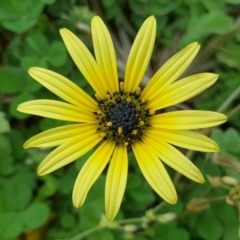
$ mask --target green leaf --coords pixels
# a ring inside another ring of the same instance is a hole
[[[29,46],[37,53],[41,56],[46,56],[49,51],[49,44],[47,39],[42,33],[36,32],[27,37],[26,40]]]
[[[236,219],[236,221],[235,221],[228,225],[226,226],[225,224],[223,231],[223,236],[222,240],[239,240],[238,231],[239,233],[239,224]]]
[[[22,72],[20,69],[11,67],[2,67],[4,68],[0,68],[0,91],[3,91],[1,92],[11,94],[21,92],[23,88],[23,86]]]
[[[12,152],[12,156],[13,156],[15,160],[21,160],[22,163],[22,158],[23,160],[26,153],[25,149],[23,147],[24,141],[25,141],[21,132],[15,129],[12,129],[7,135],[8,138],[11,144],[13,150]]]
[[[176,213],[178,216],[181,212],[182,214],[183,208],[183,204],[179,199],[177,203],[172,205],[173,204],[169,204],[168,207],[169,211],[172,212]]]
[[[89,86],[88,82],[86,80],[81,73],[77,68],[74,68],[71,73],[71,75],[70,79],[80,87],[83,89],[87,86]]]
[[[236,5],[239,4],[240,4],[240,0],[224,0],[222,1],[230,4],[235,4],[233,5],[237,4]]]
[[[21,34],[23,33],[34,26],[36,23],[37,19],[33,20],[26,20],[18,21],[18,20],[16,17],[13,22],[11,21],[4,21],[2,24],[5,28],[19,34]]]
[[[48,4],[49,4],[49,5],[54,3],[56,0],[40,0],[43,2],[41,3]]]
[[[40,179],[44,181],[44,183],[38,190],[39,197],[40,196],[44,198],[54,195],[55,191],[56,192],[58,184],[57,180],[51,175],[46,175],[48,176],[44,176]]]
[[[170,231],[163,235],[161,235],[161,240],[170,240],[177,239],[186,240],[190,240],[190,237],[188,231],[184,230],[186,229],[180,228],[174,228],[174,230]],[[157,240],[160,238],[155,238],[155,240]]]
[[[137,188],[131,189],[131,191],[129,191],[129,195],[135,200],[138,206],[136,206],[141,208],[146,205],[151,203],[155,198],[155,196],[152,189],[146,181],[142,178],[141,184],[142,185]]]
[[[108,8],[115,4],[116,4],[115,0],[102,0],[101,2],[105,8]]]
[[[141,177],[137,174],[133,173],[129,173],[128,178],[127,184],[126,188],[130,190],[128,191],[131,191],[131,189],[137,188],[141,186],[142,180],[141,182]]]
[[[222,232],[222,227],[219,221],[214,217],[205,215],[205,216],[198,219],[197,225],[196,229],[201,238],[205,239],[206,240],[218,240],[221,238]]]
[[[64,65],[67,60],[67,53],[65,45],[61,42],[57,41],[51,45],[49,53],[47,60],[49,61],[49,63],[56,67],[60,67],[60,66]]]
[[[61,225],[65,228],[72,228],[77,224],[76,219],[73,215],[74,214],[66,213],[61,217]]]
[[[10,126],[8,121],[6,120],[5,115],[3,112],[0,112],[0,133],[4,133],[9,131],[10,130]]]
[[[2,21],[2,26],[9,30],[10,30],[16,33],[20,34],[26,31],[35,25],[37,21],[38,17],[42,11],[44,6],[41,0],[34,0],[36,1],[28,0],[21,1],[17,0],[6,1],[4,0],[0,0],[0,21]]]
[[[31,92],[35,92],[43,88],[44,87],[30,76],[28,74],[26,77],[26,93],[27,91]]]
[[[214,129],[211,136],[213,139],[214,140],[218,143],[221,150],[221,152],[228,153],[239,153],[240,151],[239,147],[240,143],[240,134],[234,128],[230,128],[223,132],[219,129]]]
[[[48,219],[50,215],[50,210],[47,204],[41,203],[34,203],[28,207],[23,213],[23,219],[25,223],[28,230],[35,229],[41,227]]]
[[[106,230],[100,230],[102,231],[98,231],[88,237],[89,240],[113,240],[115,239],[113,234],[110,231]]]
[[[65,124],[67,124],[67,123],[60,120],[57,120],[48,118],[44,118],[40,121],[39,126],[40,130],[43,131],[53,128],[57,127],[62,126]]]
[[[222,7],[222,2],[217,0],[210,1],[206,0],[204,0],[200,2],[206,7],[206,8],[209,12],[213,12],[217,10],[220,11]]]
[[[85,202],[83,206],[78,210],[81,221],[81,227],[80,225],[81,230],[96,226],[96,225],[99,221],[100,217],[104,214],[104,192],[106,176],[101,175],[91,188],[88,194]]]
[[[1,185],[0,190],[0,213],[3,212],[7,212],[12,211],[11,207],[9,205],[7,197],[8,197],[9,188],[11,188],[12,184],[12,183],[9,179],[1,177],[0,180],[0,187]]]
[[[211,12],[203,16],[199,19],[198,23],[195,27],[195,31],[203,31],[206,33],[210,32],[219,34],[223,34],[229,32],[231,29],[232,23],[232,19],[225,14],[226,13],[215,11],[217,12]]]
[[[217,52],[216,56],[217,56],[218,61],[223,63],[229,67],[234,68],[240,69],[240,61],[239,57],[238,52],[240,48],[240,44],[239,43],[235,43],[230,45],[229,45],[226,47]]]
[[[75,165],[77,170],[79,171],[83,166],[91,155],[94,153],[95,149],[94,148],[92,149],[85,154],[75,161]]]
[[[153,239],[156,240],[165,235],[166,235],[171,232],[174,231],[176,226],[175,227],[175,222],[169,222],[171,223],[161,224],[156,224],[153,229]]]
[[[10,156],[5,154],[4,152],[2,153],[1,151],[0,156],[0,175],[5,176],[9,175],[10,174],[15,170],[13,165],[13,161],[14,161],[13,157]]]
[[[215,216],[225,225],[230,225],[234,222],[237,222],[238,217],[238,213],[237,213],[235,208],[234,207],[229,205],[224,202],[217,204],[211,206],[211,208],[214,212]]]
[[[25,92],[15,98],[14,99],[11,103],[10,106],[10,111],[12,115],[13,116],[19,119],[25,119],[30,115],[23,113],[22,113],[18,111],[17,110],[17,106],[21,103],[31,100],[35,99],[34,98],[34,96],[30,93]]]
[[[23,70],[28,71],[30,67],[38,67],[47,68],[48,64],[47,66],[46,60],[43,56],[43,58],[29,57],[23,57],[21,60],[21,65],[22,69],[25,69]]]
[[[4,135],[0,135],[0,151],[3,151],[6,155],[10,155],[12,152],[12,147],[10,142],[8,138]]]
[[[22,233],[24,226],[23,222],[19,214],[12,212],[8,212],[10,213],[1,213],[0,216],[0,230],[1,228],[0,235],[1,239],[4,238],[8,238],[8,239],[17,237],[19,235]]]
[[[226,146],[228,146],[228,151],[231,152],[236,153],[240,152],[239,145],[240,147],[240,135],[238,131],[233,128],[230,128],[226,130],[224,134],[224,138]]]
[[[20,165],[15,173],[12,177],[12,181],[15,183],[22,185],[26,185],[32,188],[32,189],[36,187],[36,178],[37,176],[34,168],[34,173],[30,168],[29,166],[27,169],[26,165]]]
[[[231,17],[227,16],[225,12],[218,10],[214,11],[210,11],[207,14],[197,13],[194,10],[191,14],[192,16],[188,21],[187,31],[180,41],[182,43],[179,45],[183,46],[190,43],[194,41],[198,41],[201,39],[203,39],[211,33],[220,34],[225,34],[231,31],[232,27],[232,23],[233,21]]]
[[[64,174],[59,180],[59,191],[62,193],[66,194],[71,193],[72,189],[73,189],[74,183],[76,179],[78,172],[73,164],[66,169]],[[82,160],[77,161],[79,162]]]
[[[32,192],[33,190],[31,185],[35,183],[29,174],[29,170],[24,168],[22,172],[20,167],[16,172],[16,168],[15,166],[15,171],[13,175],[9,176],[7,180],[2,180],[0,186],[1,186],[0,191],[0,197],[2,201],[0,210],[3,206],[4,209],[9,210],[9,209],[14,210],[21,210],[25,208],[29,203],[32,197]],[[26,181],[22,181],[22,178],[26,178]]]
[[[9,206],[14,210],[23,210],[29,203],[32,197],[32,191],[31,187],[27,185],[23,185],[16,183],[15,182],[9,189],[7,193],[7,198]]]

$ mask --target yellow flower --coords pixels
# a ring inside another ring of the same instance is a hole
[[[197,182],[204,182],[202,174],[183,154],[172,145],[205,152],[215,152],[219,150],[218,145],[210,139],[193,130],[215,126],[226,121],[226,116],[216,112],[187,110],[169,112],[160,114],[157,110],[182,102],[198,94],[213,84],[218,78],[217,74],[207,73],[201,73],[176,81],[192,62],[200,47],[198,43],[192,43],[176,54],[159,69],[142,91],[139,86],[150,60],[154,45],[156,29],[156,19],[152,16],[146,19],[139,31],[133,44],[127,61],[124,81],[119,82],[118,78],[115,51],[109,32],[100,18],[95,16],[92,21],[92,33],[95,55],[95,59],[86,47],[73,33],[66,29],[59,30],[70,55],[77,66],[96,93],[94,99],[68,79],[54,72],[45,69],[33,67],[29,70],[29,74],[36,80],[66,102],[51,100],[35,100],[23,103],[18,106],[19,111],[40,116],[74,122],[74,124],[55,128],[41,133],[29,139],[25,144],[24,148],[37,147],[57,147],[43,160],[38,169],[38,175],[47,174],[74,161],[94,147],[98,147],[81,169],[75,183],[73,191],[73,203],[76,208],[82,206],[89,190],[106,166],[109,165],[106,181],[105,198],[106,215],[111,221],[115,217],[120,207],[126,185],[128,168],[128,152],[133,151],[139,166],[144,176],[153,189],[166,201],[172,204],[176,203],[177,195],[174,186],[165,169],[163,163],[167,164],[187,177]]]

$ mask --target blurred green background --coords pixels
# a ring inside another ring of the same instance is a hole
[[[126,239],[143,240],[201,240],[239,240],[239,216],[240,192],[239,188],[240,176],[240,47],[240,0],[98,0],[0,0],[0,214],[0,240],[53,240],[57,239],[122,240]],[[143,81],[143,86],[158,68],[171,56],[183,47],[194,41],[200,42],[202,47],[198,56],[185,75],[206,71],[214,72],[220,75],[218,82],[199,96],[175,107],[177,109],[198,109],[219,111],[229,115],[229,121],[218,128],[206,130],[203,134],[210,135],[221,146],[221,153],[213,155],[189,152],[185,152],[204,174],[206,183],[201,185],[190,181],[168,168],[169,173],[174,181],[180,199],[176,205],[165,204],[153,191],[141,174],[133,155],[130,155],[130,166],[127,186],[120,212],[114,224],[108,223],[104,218],[104,195],[105,173],[101,176],[91,190],[82,209],[75,209],[72,204],[71,195],[74,182],[79,170],[92,151],[73,163],[46,176],[38,177],[35,169],[51,149],[34,149],[24,150],[22,144],[30,137],[44,130],[64,124],[60,121],[31,116],[17,112],[15,107],[20,103],[33,99],[53,99],[57,98],[26,74],[29,67],[36,66],[51,69],[71,79],[91,95],[91,88],[74,65],[68,54],[59,34],[59,29],[65,27],[73,31],[92,51],[92,45],[90,24],[92,16],[97,15],[102,17],[109,29],[113,38],[118,60],[119,78],[123,76],[126,61],[131,45],[140,26],[149,15],[154,15],[157,20],[157,36],[151,63]]]

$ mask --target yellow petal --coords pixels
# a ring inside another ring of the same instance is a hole
[[[81,40],[70,31],[66,29],[62,29],[61,28],[60,33],[71,57],[83,75],[95,91],[96,92],[102,97],[106,95],[107,89],[108,91],[106,84],[99,68],[95,60],[88,49],[86,47]]]
[[[144,176],[153,189],[166,201],[174,205],[177,201],[177,195],[175,189],[171,180],[163,165],[156,155],[144,144],[140,142],[137,142],[133,144],[132,148],[137,160],[139,166]]]
[[[119,210],[122,200],[126,185],[127,177],[128,165],[127,148],[121,145],[117,145],[115,149],[110,164],[107,175],[106,183],[105,196],[105,203],[106,215],[109,220],[113,220],[117,214]]]
[[[218,152],[219,148],[216,142],[215,142],[209,138],[199,133],[193,131],[181,130],[170,130],[153,127],[150,127],[145,130],[145,134],[152,138],[156,141],[165,141],[171,144],[188,149],[200,151],[205,152]]]
[[[36,80],[45,87],[64,100],[83,109],[90,111],[95,111],[97,108],[97,103],[91,97],[75,84],[66,78],[61,75],[51,71],[41,68],[34,67],[29,69],[29,74]]]
[[[85,136],[77,136],[73,137],[63,144],[58,147],[47,156],[41,163],[38,168],[38,175],[45,175],[70,163],[83,155],[93,148],[96,144],[100,142],[101,138],[98,133],[93,134],[88,132],[88,136],[84,135]]]
[[[95,16],[92,20],[92,39],[93,37],[94,50],[96,58],[97,64],[98,64],[103,76],[104,76],[106,82],[110,93],[118,92],[119,90],[118,78],[117,73],[117,67],[115,51],[111,37],[105,25],[101,19],[97,16]]]
[[[151,56],[154,44],[156,32],[156,22],[155,18],[152,16],[148,18],[147,18],[141,27],[136,37],[130,52],[127,62],[126,67],[124,87],[125,91],[130,92],[131,92],[135,91],[143,77],[149,63]]]
[[[81,124],[75,124],[64,126],[58,127],[48,130],[45,131],[36,135],[29,139],[25,142],[24,147],[25,149],[33,147],[51,147],[60,145],[69,140],[68,139],[81,134],[84,140],[83,134],[87,135],[87,136],[92,133],[96,130],[98,126],[97,124],[87,123],[83,123]]]
[[[194,75],[193,75],[176,82],[171,85],[167,88],[160,94],[162,96],[157,96],[151,100],[147,102],[147,107],[153,110],[155,110],[170,106],[176,104],[180,103],[195,96],[203,91],[209,87],[214,83],[215,83],[218,77],[218,75],[210,73],[202,73]]]
[[[87,111],[80,108],[67,103],[62,102],[53,100],[33,100],[20,104],[17,109],[18,111],[26,113],[40,116],[50,118],[62,120],[66,121],[79,122],[96,122],[96,119],[93,113]]]
[[[158,140],[158,141],[148,136],[145,136],[142,138],[144,143],[163,161],[167,164],[174,169],[192,180],[200,183],[204,182],[204,179],[201,173],[197,167],[187,158],[179,151],[175,148],[169,144],[163,141]]]
[[[171,112],[155,115],[150,118],[149,117],[149,122],[152,126],[167,129],[185,130],[206,128],[218,125],[226,121],[227,119],[226,115],[220,113],[208,111],[187,110],[183,110],[181,111],[177,111]]]
[[[187,69],[192,62],[200,48],[200,46],[197,42],[190,44],[186,47],[180,51],[167,61],[155,74],[149,82],[145,88],[142,93],[142,97],[144,97],[149,100],[150,100],[156,96],[172,83]]]
[[[81,207],[84,202],[88,192],[92,186],[104,169],[109,161],[110,157],[112,154],[115,144],[116,143],[112,142],[108,141],[109,142],[105,142],[100,146],[98,148],[91,156],[84,165],[79,173],[74,186],[73,193],[73,203],[76,208],[77,208]]]

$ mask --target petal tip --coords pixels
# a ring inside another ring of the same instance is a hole
[[[59,31],[62,32],[66,31],[68,29],[64,28],[60,28]]]
[[[25,144],[24,142],[23,148],[26,149],[30,148],[29,144],[30,145],[29,143],[28,145],[27,141]]]
[[[51,172],[51,170],[50,172],[47,168],[46,170],[45,164],[43,165],[42,163],[44,162],[40,163],[39,167],[38,165],[37,174],[38,176],[42,176],[47,174]]]
[[[92,19],[91,23],[92,22],[93,22],[97,20],[103,21],[102,20],[98,15],[95,15]]]
[[[78,201],[78,199],[75,199],[78,197],[73,196],[73,201],[72,199],[73,203],[73,206],[78,209],[79,208],[83,205],[83,202]]]
[[[221,117],[222,123],[223,123],[227,121],[228,120],[228,116],[224,114],[222,114],[222,119]]]
[[[169,195],[167,199],[165,195],[165,201],[171,204],[176,204],[178,200],[178,197],[175,191],[171,193],[173,194],[171,196]]]
[[[69,30],[65,28],[61,28],[60,30],[59,28],[60,35],[63,37],[61,38],[67,37],[65,36],[69,33],[67,32],[71,32]]]
[[[19,104],[16,109],[17,109],[17,111],[28,114],[26,111],[25,106],[26,108],[25,104],[26,102]]]
[[[174,205],[175,204],[177,204],[178,199],[177,195],[176,197],[173,197],[175,198],[170,201],[169,202]]]
[[[16,111],[23,112],[24,112],[23,107],[23,103],[22,103],[18,105],[16,109],[18,110]]]
[[[195,48],[200,47],[200,44],[197,42],[193,42],[189,44],[189,46]]]
[[[196,180],[197,182],[201,184],[205,183],[205,180],[201,172],[199,170],[198,176]]]
[[[200,182],[198,183],[203,184],[205,183],[205,179],[203,177],[203,180],[202,178]]]
[[[220,150],[220,149],[217,143],[215,142],[214,141],[215,144],[214,145],[213,152],[219,152]]]
[[[31,67],[28,69],[28,73],[31,75],[36,74],[45,70],[45,71],[49,71],[48,70],[43,68],[37,67]]]
[[[34,73],[35,70],[36,72],[36,67],[32,67],[28,69],[28,74],[30,75]]]
[[[186,49],[188,49],[188,51],[192,51],[192,52],[194,55],[195,57],[196,55],[200,49],[201,46],[200,45],[198,42],[192,42],[194,43],[190,43],[187,47],[186,45]]]
[[[37,174],[38,176],[42,176],[45,175],[45,172],[40,168],[37,169]]]
[[[150,18],[149,19],[153,20],[157,20],[156,19],[154,15],[152,15],[148,17]]]
[[[80,206],[76,203],[77,202],[73,200],[73,206],[78,209],[79,207]]]
[[[149,25],[153,25],[155,29],[156,27],[156,18],[152,15],[148,17],[145,21],[145,23],[147,23]]]

